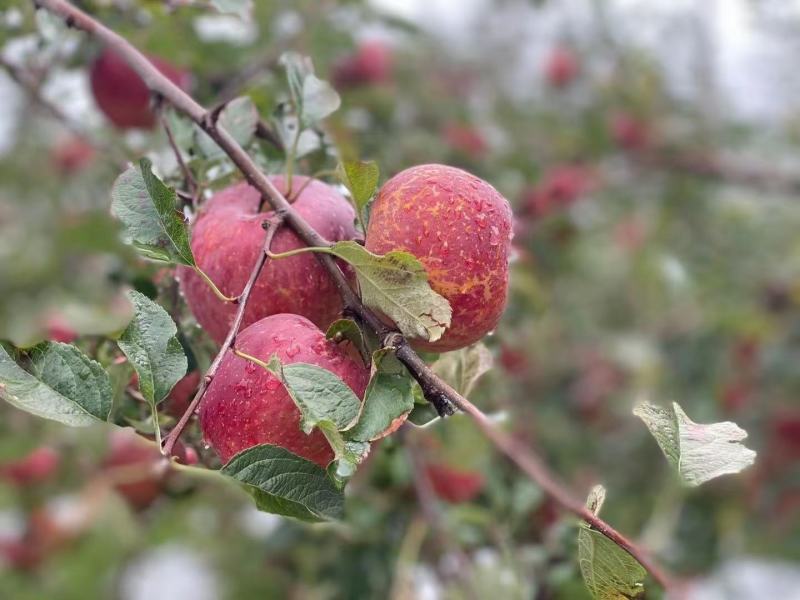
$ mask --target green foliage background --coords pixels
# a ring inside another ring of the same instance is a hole
[[[258,39],[243,46],[201,39],[193,26],[196,18],[217,18],[209,8],[157,2],[79,3],[139,47],[192,70],[195,98],[210,106],[229,83],[255,63],[265,66],[238,91],[250,95],[262,115],[271,115],[288,91],[276,58],[287,49],[311,56],[322,78],[371,31],[389,38],[394,49],[393,78],[380,85],[342,90],[342,108],[327,119],[325,130],[342,157],[376,160],[383,179],[411,165],[434,161],[463,167],[495,185],[513,204],[519,220],[509,305],[498,330],[486,340],[496,363],[471,396],[485,411],[498,414],[581,494],[600,481],[609,490],[603,517],[642,542],[682,577],[706,576],[727,560],[744,556],[800,561],[800,457],[797,362],[800,352],[798,298],[800,207],[795,193],[771,186],[741,185],[642,160],[615,143],[608,124],[616,113],[632,114],[652,130],[671,156],[718,156],[725,152],[761,165],[798,151],[794,125],[740,124],[671,95],[659,61],[631,45],[598,10],[573,45],[583,65],[576,83],[562,91],[539,79],[536,93],[517,95],[508,66],[509,39],[468,59],[441,39],[362,2],[254,2]],[[72,430],[31,417],[0,404],[0,463],[47,443],[63,455],[56,479],[41,486],[20,489],[0,482],[0,537],[42,506],[58,506],[64,515],[90,505],[91,526],[32,571],[0,567],[0,597],[16,599],[125,597],[130,575],[153,548],[184,548],[199,557],[224,598],[417,598],[428,583],[446,598],[587,598],[577,565],[575,524],[546,501],[540,490],[495,453],[466,419],[458,417],[382,441],[348,488],[344,523],[312,526],[256,514],[249,501],[234,489],[177,474],[153,507],[137,513],[114,495],[97,498],[94,486],[108,442],[106,429]],[[12,150],[0,158],[0,338],[28,344],[41,339],[54,314],[82,334],[78,343],[86,352],[109,353],[104,336],[122,331],[131,315],[123,291],[134,287],[180,316],[191,352],[190,367],[208,365],[213,347],[195,327],[168,274],[138,258],[119,241],[119,226],[109,213],[111,185],[126,163],[146,152],[170,156],[163,131],[123,136],[97,114],[82,124],[107,149],[77,174],[58,171],[50,158],[66,129],[28,100],[17,114]],[[691,490],[682,489],[649,433],[630,411],[642,397],[661,403],[678,401],[697,423],[734,420],[751,434],[747,444],[760,453],[754,468]],[[438,505],[438,531],[425,521],[415,494],[406,444],[482,473],[487,483],[478,498],[464,505]],[[24,62],[48,78],[64,72],[83,75],[98,46],[73,31],[54,45],[38,38],[31,5],[18,3],[2,11],[0,39],[7,49],[29,35],[33,45]],[[580,199],[539,218],[524,212],[524,193],[559,165],[576,163],[591,169],[593,185]],[[457,148],[445,132],[455,125],[475,128],[488,142],[484,152]],[[512,19],[519,6],[532,3],[496,1],[486,11]],[[317,152],[298,165],[308,174],[331,161]],[[131,372],[124,366],[111,374],[119,396]],[[262,145],[265,168],[282,169],[272,151]],[[237,177],[224,172],[213,188]]]

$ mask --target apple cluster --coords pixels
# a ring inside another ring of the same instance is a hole
[[[375,255],[400,250],[413,254],[426,268],[431,288],[449,302],[453,312],[450,326],[438,341],[411,340],[417,348],[436,351],[451,351],[475,343],[496,326],[506,303],[512,218],[508,202],[488,183],[460,169],[441,165],[423,165],[407,169],[387,181],[374,198],[364,244]],[[276,355],[282,364],[305,363],[324,368],[340,378],[362,399],[371,373],[349,346],[326,338],[324,330],[341,315],[343,302],[324,268],[311,252],[267,262],[255,283],[244,315],[243,328],[235,339],[235,349],[266,362]],[[301,414],[278,377],[230,351],[224,357],[200,404],[199,415],[204,438],[224,462],[246,449],[259,444],[277,445],[324,467],[334,458],[325,436],[318,429],[307,435],[299,428]],[[197,264],[226,296],[235,297],[242,292],[264,240],[263,223],[274,215],[263,207],[260,192],[244,182],[218,191],[201,209],[193,224],[191,246]],[[289,200],[296,211],[324,238],[332,242],[359,239],[354,210],[349,201],[333,187],[321,181],[295,175],[290,185],[284,176],[272,176],[272,182]],[[181,290],[198,323],[218,343],[223,343],[238,307],[217,297],[192,267],[179,268]],[[303,247],[303,241],[287,226],[274,234],[271,251],[282,253]]]

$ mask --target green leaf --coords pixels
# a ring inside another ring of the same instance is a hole
[[[169,314],[159,305],[137,291],[129,291],[128,296],[134,307],[134,315],[130,323],[118,340],[118,345],[138,374],[140,392],[152,406],[162,401],[177,382],[186,374],[188,363],[185,353],[177,337],[177,328]]]
[[[326,421],[331,423],[337,431],[342,431],[352,426],[358,415],[361,403],[351,389],[335,374],[319,366],[303,363],[293,363],[282,367],[282,378],[289,392],[302,414],[301,427],[307,435],[313,428]]]
[[[389,350],[378,350],[374,356],[375,370],[365,393],[365,399],[357,422],[353,428],[345,433],[348,439],[358,441],[373,441],[384,436],[386,431],[394,425],[397,420],[409,414],[414,406],[414,400],[412,390],[412,380],[404,367]]]
[[[330,83],[319,78],[312,73],[306,76],[303,82],[302,91],[302,109],[300,113],[303,120],[309,127],[328,116],[337,110],[341,104],[341,100],[338,94]]]
[[[583,523],[579,525],[578,544],[579,566],[587,587],[594,598],[598,600],[620,600],[636,598],[642,595],[644,591],[643,581],[646,575],[645,569],[629,554],[603,535]]]
[[[599,532],[593,529],[585,521],[579,524],[578,545],[579,565],[586,585],[593,597],[599,600],[620,600],[636,598],[644,593],[643,582],[647,572],[634,557]],[[591,490],[585,504],[593,514],[598,515],[605,501],[606,491],[602,485],[595,485]]]
[[[87,426],[100,421],[107,421],[112,405],[112,391],[108,376],[100,365],[83,354],[74,346],[60,343],[46,342],[33,348],[29,353],[31,361],[30,373],[20,367],[0,345],[0,397],[17,408],[38,416],[72,426]]]
[[[363,332],[359,327],[356,322],[351,319],[339,319],[331,324],[326,333],[326,338],[336,341],[342,339],[349,340],[359,352],[365,364],[369,365],[371,360],[366,340]]]
[[[429,287],[426,269],[414,256],[406,252],[394,251],[382,256],[371,253],[356,242],[346,241],[337,243],[326,251],[348,262],[355,269],[361,293],[362,300],[366,305],[383,313],[394,322],[404,335],[431,341],[438,340],[450,324],[452,312],[448,301]]]
[[[131,167],[116,179],[112,191],[112,212],[124,225],[124,235],[126,242],[132,244],[145,256],[155,260],[194,266],[195,262],[189,243],[189,235],[183,216],[176,208],[176,196],[174,191],[166,186],[152,172],[152,162],[143,157],[137,167]]]
[[[677,403],[673,403],[671,408],[660,407],[646,402],[636,407],[633,413],[643,421],[653,435],[668,461],[678,472],[683,481],[691,486],[696,486],[722,475],[736,473],[753,464],[757,453],[742,445],[741,441],[747,438],[747,432],[731,422],[722,422],[711,424],[697,424],[691,420]]]
[[[419,427],[422,427],[427,425],[439,418],[439,416],[434,406],[426,401],[424,404],[416,403],[415,404],[407,419],[407,421]]]
[[[343,493],[321,467],[278,446],[259,445],[237,454],[222,468],[221,473],[246,485],[260,510],[312,522],[339,519],[343,516],[344,502]]]
[[[313,64],[310,58],[293,51],[289,51],[283,53],[279,59],[279,63],[286,71],[287,79],[291,96],[298,114],[302,114],[303,86],[304,82],[307,76],[314,73],[314,69]]]
[[[248,20],[252,17],[253,5],[252,0],[211,0],[211,4],[221,13],[227,13],[236,15],[243,20]]]
[[[337,175],[342,182],[349,190],[361,222],[365,227],[368,222],[366,211],[366,206],[377,190],[379,179],[379,167],[375,161],[344,161],[337,166]]]
[[[445,353],[431,365],[432,370],[463,396],[469,396],[480,378],[491,369],[493,362],[492,353],[481,343],[479,342],[465,348],[455,351]]]
[[[245,147],[251,142],[255,133],[258,121],[258,112],[250,97],[239,97],[229,102],[223,109],[218,118],[217,125],[227,131],[236,141],[240,146]],[[219,147],[213,139],[200,128],[196,128],[197,144],[201,153],[207,158],[216,159],[225,156],[225,152]]]

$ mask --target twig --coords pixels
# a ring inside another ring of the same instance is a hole
[[[178,422],[165,438],[162,452],[167,456],[171,456],[175,444],[181,435],[192,415],[199,405],[209,385],[213,379],[227,351],[233,347],[237,335],[242,323],[249,298],[256,282],[266,262],[267,254],[275,234],[282,222],[282,217],[279,213],[271,219],[263,223],[266,230],[263,246],[254,265],[244,289],[239,297],[238,308],[230,329],[219,351],[202,380],[195,396]]]
[[[198,185],[191,171],[183,158],[180,150],[176,143],[172,130],[160,101],[158,102],[158,112],[161,123],[167,137],[170,146],[174,154],[180,169],[183,175],[185,184],[191,195],[192,209],[196,208],[198,193]]]
[[[533,453],[509,435],[493,425],[486,415],[432,372],[398,332],[391,330],[371,311],[364,306],[331,256],[317,255],[318,259],[327,269],[342,297],[346,313],[354,316],[377,333],[385,347],[394,348],[398,358],[420,384],[427,397],[443,415],[454,406],[467,413],[491,441],[563,508],[578,516],[629,553],[642,564],[662,587],[668,590],[673,586],[665,572],[642,550],[586,508],[581,500],[572,497]],[[230,134],[217,126],[215,113],[207,111],[191,97],[160,73],[149,60],[126,40],[65,0],[34,0],[36,4],[60,16],[68,23],[91,34],[114,49],[142,78],[148,87],[190,118],[208,133],[226,153],[250,183],[266,197],[278,216],[309,246],[324,246],[329,244],[298,213]],[[200,400],[227,350],[232,344],[242,320],[249,292],[266,258],[266,252],[261,252],[251,275],[233,324],[220,352],[215,359],[190,406],[166,440],[164,452],[170,451]]]

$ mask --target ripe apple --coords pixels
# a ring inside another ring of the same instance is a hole
[[[50,152],[50,160],[54,167],[61,173],[65,175],[69,175],[77,173],[83,170],[91,164],[95,158],[96,152],[93,146],[83,138],[78,136],[72,136],[59,140]]]
[[[228,351],[207,390],[200,407],[200,423],[205,439],[225,462],[242,450],[261,444],[277,445],[324,467],[333,459],[333,453],[323,433],[317,429],[307,436],[300,428],[300,412],[280,381],[261,367]],[[236,340],[236,348],[263,361],[267,361],[275,354],[283,364],[306,363],[325,368],[340,377],[358,397],[362,398],[369,378],[369,370],[340,346],[325,338],[325,334],[306,318],[291,314],[278,314],[261,319],[239,333]]]
[[[130,429],[121,429],[111,432],[108,452],[102,464],[104,472],[110,479],[115,490],[136,510],[142,510],[151,505],[161,493],[167,471],[161,467],[162,455],[154,444],[150,443]]]
[[[196,370],[190,372],[178,381],[172,389],[166,399],[164,405],[164,412],[176,418],[180,418],[184,413],[188,407],[196,392],[200,382],[200,373]]]
[[[480,493],[485,483],[483,475],[476,471],[460,469],[443,463],[433,463],[426,466],[425,471],[434,491],[439,498],[450,503],[462,503],[470,501]]]
[[[564,88],[573,82],[579,73],[580,67],[578,58],[573,50],[567,47],[561,46],[556,46],[545,59],[544,68],[545,77],[549,85],[558,89]]]
[[[611,136],[614,142],[622,149],[631,152],[645,150],[649,148],[652,144],[652,133],[648,124],[641,118],[629,113],[617,113],[611,116],[609,125]]]
[[[334,65],[332,79],[337,88],[343,89],[383,83],[391,79],[392,63],[392,56],[391,49],[382,42],[377,40],[370,40],[362,43],[354,53],[344,57]]]
[[[23,458],[0,465],[0,477],[17,486],[22,487],[41,483],[52,477],[57,470],[60,462],[60,456],[56,450],[50,447],[43,446],[34,450]]]
[[[587,168],[581,165],[559,165],[546,171],[538,183],[524,192],[522,202],[528,212],[537,217],[542,217],[564,208],[574,203],[593,188],[595,184],[594,174]]]
[[[457,152],[473,159],[478,159],[484,156],[488,149],[488,145],[485,139],[478,130],[468,124],[450,123],[443,128],[443,136],[445,141],[453,151]]]
[[[213,196],[203,208],[193,227],[191,246],[198,265],[227,296],[238,296],[244,288],[258,253],[262,251],[265,233],[261,223],[272,216],[272,212],[258,212],[261,194],[245,182],[224,189]],[[257,280],[249,300],[243,323],[244,327],[272,314],[291,313],[304,316],[321,328],[327,328],[340,314],[342,306],[340,297],[326,270],[311,253],[268,261]],[[300,196],[292,201],[294,209],[322,236],[332,242],[354,239],[358,236],[354,226],[355,213],[350,203],[330,186],[314,179],[307,186],[308,177],[294,176],[292,190],[302,190]],[[193,269],[181,266],[178,271],[182,290],[189,306],[200,325],[220,344],[225,339],[238,307],[220,300]],[[272,240],[272,251],[278,253],[306,246],[288,227],[281,227]],[[272,181],[282,193],[286,193],[285,177],[273,177]]]
[[[95,60],[90,69],[90,82],[94,98],[99,108],[114,125],[121,129],[137,128],[150,129],[155,125],[155,117],[150,105],[150,92],[145,83],[123,58],[109,48],[105,48]],[[149,57],[154,66],[173,83],[186,90],[190,88],[191,78],[188,72],[181,70],[158,57]]]
[[[365,248],[380,255],[395,250],[406,251],[418,258],[426,268],[432,289],[446,298],[452,307],[452,323],[437,342],[415,341],[416,347],[436,351],[454,350],[475,343],[496,326],[505,307],[508,288],[508,268],[512,234],[512,215],[508,202],[488,183],[462,170],[453,167],[433,164],[412,167],[394,176],[379,191],[372,207]]]

